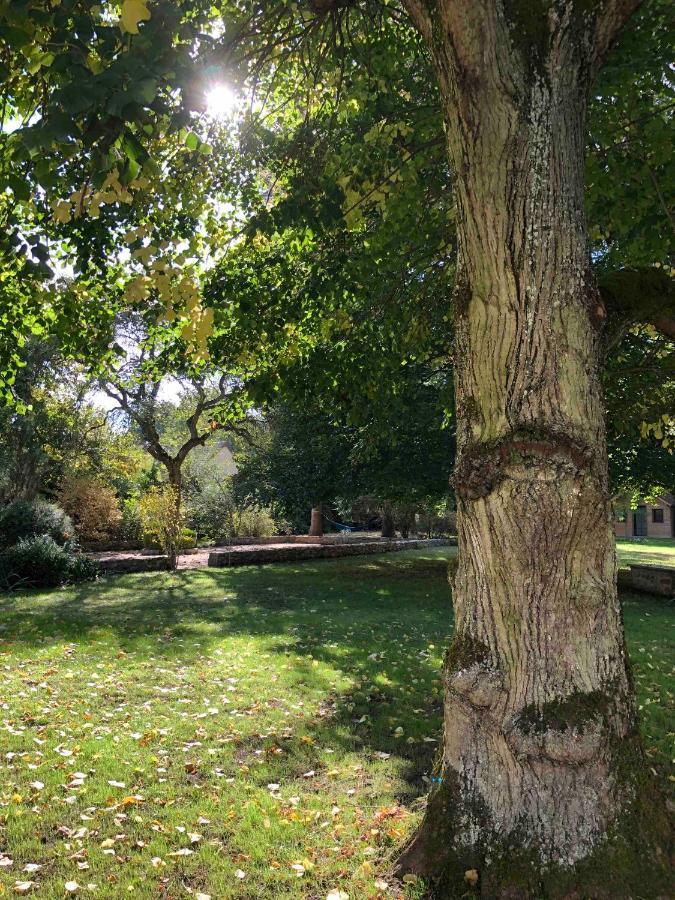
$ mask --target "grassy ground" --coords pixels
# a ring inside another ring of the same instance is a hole
[[[387,875],[393,854],[417,821],[441,724],[439,666],[453,624],[445,577],[447,549],[252,568],[127,576],[45,594],[25,593],[0,599],[0,868],[0,891],[13,896],[18,882],[34,882],[30,889],[40,898],[62,898],[69,889],[99,897],[182,898],[368,898],[400,896]],[[673,660],[672,609],[648,599],[627,597],[625,613],[651,764],[665,785],[672,750],[667,730]]]
[[[617,539],[617,549],[619,564],[625,566],[632,564],[650,564],[664,566],[675,567],[675,540],[639,538],[630,540]]]

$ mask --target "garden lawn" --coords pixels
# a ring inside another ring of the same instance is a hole
[[[671,567],[675,567],[675,540],[639,538],[631,540],[617,539],[617,552],[619,565],[623,566],[643,564],[648,564]]]
[[[447,547],[434,550],[261,567],[131,575],[47,593],[19,593],[0,598],[0,761],[0,890],[12,897],[17,882],[34,882],[28,889],[41,898],[63,898],[68,889],[95,897],[194,898],[364,898],[402,896],[388,875],[395,852],[418,821],[441,726],[440,664],[453,625],[446,578]],[[667,705],[672,687],[672,608],[646,598],[630,597],[624,602],[628,640],[635,667],[650,764],[663,786],[668,784],[671,755]],[[407,897],[421,894],[420,886],[406,885]]]

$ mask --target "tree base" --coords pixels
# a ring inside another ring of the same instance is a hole
[[[641,774],[635,786],[635,798],[621,813],[603,841],[592,854],[572,867],[563,867],[542,860],[536,851],[519,846],[517,838],[488,840],[487,846],[468,847],[459,845],[457,827],[458,794],[456,781],[446,776],[432,792],[423,822],[398,859],[395,873],[399,878],[410,872],[425,880],[429,890],[426,896],[435,900],[457,900],[477,896],[486,900],[640,900],[667,900],[671,897],[673,852],[671,824],[664,801],[651,776]]]

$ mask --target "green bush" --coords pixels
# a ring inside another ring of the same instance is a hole
[[[68,583],[77,583],[85,581],[94,580],[98,575],[100,570],[98,564],[90,558],[82,554],[77,553],[70,556],[67,577]]]
[[[274,519],[271,513],[268,509],[261,507],[254,506],[245,508],[238,512],[234,519],[234,537],[265,537],[272,536],[277,533],[277,527]]]
[[[75,546],[75,531],[71,519],[60,507],[42,500],[17,500],[0,510],[0,548],[10,548],[21,540],[41,536],[47,536],[58,546],[71,549]]]
[[[178,551],[182,551],[195,548],[197,544],[197,533],[192,529],[187,527],[183,527],[178,536],[176,544]]]
[[[69,553],[65,548],[60,546],[49,535],[38,535],[21,539],[13,546],[0,553],[0,585],[5,588],[22,587],[53,587],[69,582],[78,582],[92,579],[96,576],[98,568],[94,562],[87,557],[77,554]]]

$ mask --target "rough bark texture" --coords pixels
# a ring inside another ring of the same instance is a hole
[[[469,887],[463,871],[476,868],[480,896],[631,896],[630,873],[609,887],[607,872],[587,864],[607,843],[625,815],[637,814],[641,758],[617,592],[599,365],[604,308],[592,275],[587,249],[583,185],[586,102],[593,71],[610,40],[606,30],[621,17],[611,3],[478,0],[413,0],[408,6],[432,50],[441,86],[458,211],[459,258],[455,302],[459,564],[454,587],[456,635],[446,658],[444,746],[424,823],[401,859],[401,871],[414,871],[435,880],[441,896],[460,897]]]
[[[176,533],[173,540],[167,550],[167,556],[169,569],[173,571],[177,570],[178,564],[178,554],[177,541],[180,530],[182,495],[182,481],[181,462],[173,461],[166,465],[169,483],[173,491],[174,503],[174,522],[176,529]]]
[[[320,536],[324,534],[323,519],[323,508],[321,503],[311,508],[311,521],[309,533],[312,536]]]

